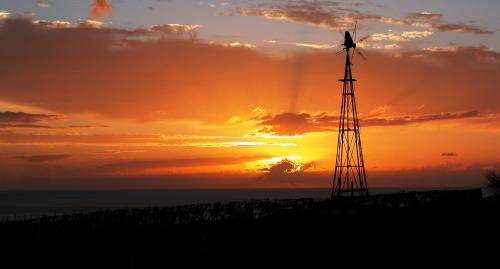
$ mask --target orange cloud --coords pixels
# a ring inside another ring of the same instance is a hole
[[[209,44],[200,40],[171,37],[156,40],[149,30],[140,29],[132,31],[112,28],[72,28],[58,29],[48,28],[25,21],[6,19],[0,27],[0,55],[6,64],[0,65],[1,93],[3,101],[39,107],[65,115],[89,113],[102,117],[144,121],[159,120],[194,120],[212,123],[225,123],[231,115],[245,115],[255,107],[263,105],[277,111],[335,111],[339,108],[340,86],[336,80],[343,74],[343,59],[328,52],[306,53],[277,58],[246,48]],[[500,54],[485,47],[455,47],[445,50],[432,49],[408,52],[397,56],[366,50],[365,55],[369,60],[353,67],[357,82],[360,113],[366,113],[381,105],[389,105],[395,115],[411,115],[425,103],[424,114],[435,114],[444,111],[468,111],[472,109],[487,113],[499,112],[497,102],[500,93],[494,87],[500,83],[497,73],[500,62]],[[136,40],[145,34],[148,38],[141,41]],[[428,79],[438,74],[440,79]],[[28,44],[38,43],[36,48]],[[476,89],[482,89],[479,96]]]
[[[313,132],[334,132],[338,130],[338,125],[339,115],[332,116],[325,113],[321,113],[316,115],[312,115],[308,113],[283,113],[265,118],[258,125],[263,127],[258,129],[256,133],[262,134],[281,135],[290,136],[303,134]],[[401,126],[413,124],[419,124],[433,121],[456,120],[480,117],[479,111],[466,111],[464,112],[451,112],[434,114],[420,115],[388,116],[383,117],[379,116],[364,118],[360,118],[359,122],[361,127],[383,126]]]
[[[94,17],[98,17],[104,15],[110,14],[112,10],[112,6],[110,5],[108,0],[92,0],[92,7],[90,13],[90,15]]]

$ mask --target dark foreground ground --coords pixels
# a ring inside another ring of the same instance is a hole
[[[307,260],[332,264],[339,263],[357,263],[361,260],[386,259],[391,261],[405,257],[411,258],[401,263],[408,264],[416,260],[448,257],[455,260],[473,256],[483,260],[498,257],[500,233],[500,197],[481,198],[481,190],[440,191],[377,196],[364,200],[354,199],[344,199],[332,201],[321,201],[309,199],[271,201],[253,201],[233,203],[105,211],[0,223],[1,265],[12,264],[16,265],[1,268],[69,268],[168,268],[175,264],[210,263],[237,260],[236,269],[249,262],[269,260],[289,263],[295,260]]]

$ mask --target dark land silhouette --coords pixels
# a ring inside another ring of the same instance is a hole
[[[268,259],[290,261],[299,258],[304,258],[327,262],[334,257],[341,259],[356,256],[367,258],[376,255],[389,255],[443,256],[442,250],[451,251],[456,255],[463,253],[470,256],[470,251],[485,246],[484,240],[491,241],[498,240],[500,196],[494,195],[483,199],[481,189],[417,192],[371,196],[367,198],[345,198],[333,200],[298,199],[282,200],[255,200],[242,202],[220,203],[91,212],[2,222],[0,228],[2,263],[7,264],[13,262],[19,268],[27,266],[42,266],[73,268],[125,268],[164,267],[179,262],[185,264],[238,259],[242,262]]]

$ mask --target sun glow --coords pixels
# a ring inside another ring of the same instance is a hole
[[[289,156],[278,156],[267,159],[260,160],[259,162],[262,164],[268,164],[266,165],[278,163],[285,159],[287,159],[293,161],[298,161],[302,159],[300,156],[291,155]]]

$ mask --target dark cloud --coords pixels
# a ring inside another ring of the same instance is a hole
[[[29,155],[14,157],[0,156],[0,169],[2,178],[0,185],[0,190],[25,189],[119,189],[137,188],[141,189],[156,188],[200,188],[251,187],[250,183],[257,175],[253,173],[225,172],[187,172],[179,173],[174,171],[160,174],[146,172],[151,169],[170,169],[191,167],[233,165],[270,157],[265,155],[243,156],[227,156],[190,158],[166,159],[118,160],[116,156],[96,161],[80,162],[79,158],[72,158],[64,154],[55,154],[53,155]],[[18,161],[19,160],[36,163],[43,162],[43,165],[27,165]]]
[[[475,188],[482,187],[484,182],[484,175],[486,171],[497,170],[500,168],[500,163],[462,165],[464,164],[446,164],[431,166],[427,166],[409,169],[383,170],[379,168],[367,170],[367,183],[373,194],[378,192],[376,191],[391,189],[406,189],[447,188]],[[265,184],[272,184],[273,187],[283,187],[287,186],[331,188],[332,180],[332,172],[316,171],[311,172],[286,174],[285,176],[277,177],[273,181],[265,177],[254,181],[263,186],[270,186]]]
[[[378,117],[376,118],[368,118],[360,120],[360,125],[367,126],[389,126],[406,125],[424,123],[432,121],[449,120],[456,120],[460,119],[480,117],[479,111],[473,110],[472,111],[456,112],[449,112],[436,114],[420,115],[410,116],[392,117],[382,118]]]
[[[70,129],[72,128],[79,129],[99,128],[105,128],[110,127],[107,125],[69,125],[67,126],[64,127]]]
[[[303,177],[307,177],[309,172],[306,173],[307,170],[311,170],[316,167],[316,162],[309,162],[305,163],[295,162],[291,160],[285,158],[278,162],[265,167],[258,170],[264,172],[263,179],[269,182],[280,183],[293,182],[297,181],[297,178]]]
[[[289,1],[289,2],[266,4],[258,4],[226,11],[223,14],[227,16],[253,16],[279,20],[284,20],[315,25],[327,28],[339,28],[346,27],[348,24],[342,20],[342,12],[335,8],[340,4],[338,2],[320,1]]]
[[[361,21],[366,20],[371,20],[380,22],[388,24],[409,26],[423,28],[427,28],[432,29],[436,31],[443,32],[456,32],[478,34],[494,34],[495,32],[486,29],[479,26],[469,24],[461,23],[444,23],[440,21],[436,20],[429,21],[429,20],[424,21],[415,19],[403,19],[384,16],[363,14],[361,14],[356,16],[356,19]]]
[[[399,189],[445,188],[475,188],[483,186],[484,180],[484,173],[493,167],[497,169],[500,167],[500,163],[493,163],[489,164],[476,164],[468,165],[452,164],[422,167],[411,169],[393,170],[383,171],[369,169],[367,173],[368,186],[375,192],[379,189],[386,189],[390,188]],[[247,181],[232,181],[239,186],[246,186],[243,184],[251,184],[251,186],[272,187],[291,187],[289,186],[308,188],[331,188],[332,180],[332,172],[327,172],[307,171],[307,172],[287,174],[271,178],[268,176],[254,176],[249,178],[249,175],[230,175],[234,178],[243,178]],[[224,183],[231,187],[231,180],[228,180]]]
[[[0,142],[4,143],[15,144],[29,143],[44,144],[64,143],[69,144],[85,144],[89,145],[92,144],[96,145],[109,144],[121,144],[134,145],[142,143],[161,143],[162,141],[158,135],[146,134],[87,134],[81,135],[67,134],[59,132],[54,134],[42,134],[20,133],[9,131],[0,132]],[[51,128],[47,126],[46,128]]]
[[[355,2],[351,3],[352,6],[359,7],[370,6],[374,6],[375,4],[371,2]]]
[[[113,174],[120,173],[140,172],[151,169],[176,168],[187,167],[196,167],[209,166],[224,165],[237,164],[264,159],[270,157],[266,155],[261,155],[257,156],[244,156],[222,157],[193,158],[179,159],[151,160],[137,160],[121,162],[115,162],[104,165],[100,165],[92,170],[97,173]]]
[[[266,126],[263,128],[259,129],[259,132],[264,133],[268,133],[284,135],[298,135],[303,134],[306,132],[312,132],[325,131],[329,130],[332,126],[326,126],[323,124],[318,124],[318,123],[313,116],[307,113],[302,113],[298,114],[289,112],[276,115],[259,123],[259,126]]]
[[[87,167],[76,167],[60,162],[48,162],[43,165],[21,165],[15,160],[11,161],[0,155],[0,171],[2,171],[1,190],[58,189],[62,190],[79,189],[137,189],[172,188],[268,188],[291,187],[316,188],[331,188],[332,180],[332,171],[308,171],[301,173],[289,173],[273,179],[267,176],[267,171],[256,173],[249,172],[221,173],[172,173],[157,175],[132,174],[127,173],[111,175],[99,175]],[[406,188],[448,188],[481,187],[484,181],[484,173],[487,171],[500,169],[500,163],[466,165],[452,164],[397,170],[367,169],[368,186],[373,190],[379,188]]]
[[[444,15],[439,13],[421,12],[412,12],[407,14],[407,17],[413,19],[419,19],[436,20],[440,20],[443,16]]]
[[[76,125],[58,126],[54,126],[35,124],[8,124],[0,123],[0,129],[17,128],[22,128],[43,129],[56,129],[63,130],[76,129],[80,129],[99,128],[108,127],[110,126],[104,125]]]
[[[0,123],[32,123],[50,121],[59,120],[62,118],[61,117],[57,115],[35,114],[28,113],[22,112],[16,112],[6,111],[4,112],[0,112]]]
[[[457,153],[453,152],[445,152],[441,154],[441,156],[446,157],[456,157],[457,155]]]
[[[387,171],[369,171],[367,180],[370,187],[387,188],[445,188],[482,187],[484,182],[484,172],[493,169],[499,169],[500,163],[490,163],[488,164],[473,164],[469,165],[457,164],[446,164],[401,170]]]
[[[46,125],[36,124],[42,122],[46,122],[59,120],[62,118],[58,115],[36,114],[21,112],[14,112],[6,111],[4,112],[0,112],[0,129],[7,128],[27,128],[46,129],[50,129],[54,127]]]
[[[444,32],[457,32],[464,33],[483,34],[493,34],[496,32],[488,30],[487,30],[478,26],[461,23],[452,24],[446,23],[443,23],[439,24],[433,24],[433,28],[439,31]]]
[[[389,24],[402,25],[418,27],[431,28],[443,32],[464,32],[476,34],[492,34],[495,32],[481,28],[481,27],[462,23],[450,24],[445,24],[441,22],[442,14],[423,12],[417,13],[415,12],[407,14],[407,18],[399,18],[377,15],[353,9],[340,7],[337,2],[319,1],[292,1],[267,4],[257,4],[230,10],[222,14],[229,16],[254,16],[277,20],[286,20],[294,22],[309,24],[332,29],[340,29],[351,28],[355,21],[376,21]],[[354,5],[358,7],[361,5]]]
[[[56,161],[66,159],[72,157],[72,155],[66,154],[49,154],[45,155],[29,155],[17,156],[16,158],[29,162],[36,163],[45,162]]]
[[[38,114],[29,113],[21,112],[16,112],[6,111],[4,112],[0,112],[0,128],[24,128],[47,129],[72,129],[109,127],[105,125],[74,125],[54,126],[43,124],[37,124],[43,122],[50,122],[60,120],[64,118],[58,115]]]
[[[255,180],[255,174],[229,173],[191,173],[159,175],[127,175],[83,176],[76,174],[67,174],[55,177],[50,175],[50,168],[40,167],[29,167],[39,173],[38,176],[28,175],[19,176],[23,172],[17,172],[2,178],[0,185],[0,190],[93,190],[156,189],[218,189],[225,188],[238,189],[256,187],[251,185]]]
[[[315,167],[315,162],[302,163],[296,162],[293,161],[286,158],[276,163],[272,164],[268,167],[266,167],[258,169],[258,171],[266,172],[269,176],[273,177],[276,176],[281,176],[287,174],[291,174],[303,172],[307,170]]]
[[[53,127],[47,125],[31,124],[8,124],[0,123],[0,129],[5,128],[26,128],[43,129],[53,129]]]
[[[311,132],[329,132],[338,130],[338,124],[339,116],[322,113],[315,115],[304,113],[297,114],[293,113],[284,113],[273,116],[269,116],[257,124],[264,127],[258,129],[257,133],[264,133],[278,135],[300,135]],[[455,120],[480,117],[479,111],[474,111],[454,112],[441,113],[435,114],[413,115],[386,117],[382,117],[360,118],[359,122],[361,127],[381,126],[399,126],[425,123],[433,121]]]

